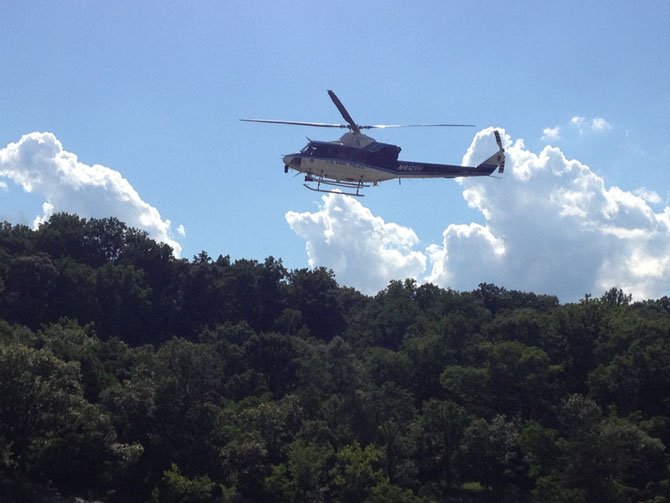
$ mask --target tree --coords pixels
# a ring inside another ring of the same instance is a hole
[[[226,486],[235,486],[240,494],[247,498],[260,499],[265,497],[265,488],[263,482],[273,471],[273,466],[285,462],[289,448],[302,424],[302,410],[294,397],[287,397],[278,402],[268,400],[252,405],[243,403],[224,409],[221,419],[223,430],[223,446],[220,451],[222,473]],[[274,481],[280,483],[280,477]]]
[[[96,320],[98,333],[102,339],[117,337],[131,344],[140,344],[150,341],[149,320],[151,315],[150,290],[146,283],[143,271],[129,265],[113,265],[108,263],[96,270],[96,283],[97,287],[96,296],[100,305],[104,306],[100,318]]]
[[[512,311],[505,312],[500,314],[482,327],[482,333],[487,341],[491,342],[508,341],[515,341],[520,342],[528,346],[536,346],[548,351],[557,344],[547,333],[548,315],[529,308],[519,308]]]
[[[520,308],[529,308],[540,311],[547,312],[552,310],[558,306],[558,300],[556,296],[542,295],[537,295],[533,293],[516,291],[514,290],[509,291],[503,287],[499,287],[495,285],[486,283],[479,283],[479,289],[473,292],[474,297],[481,301],[486,309],[490,311],[493,316],[497,315],[500,310],[512,310]]]
[[[440,381],[446,392],[449,399],[464,406],[469,411],[478,415],[487,416],[491,415],[493,404],[490,388],[490,375],[487,368],[453,365],[446,368],[440,376]]]
[[[535,480],[550,473],[555,466],[559,451],[556,445],[558,434],[556,430],[545,428],[540,423],[533,421],[529,421],[524,426],[519,435],[519,445],[522,452],[524,461],[528,466],[528,475],[531,479]]]
[[[382,347],[370,347],[365,350],[363,356],[363,365],[367,374],[366,379],[377,385],[382,385],[383,383],[392,382],[409,389],[413,371],[412,363],[406,353],[393,351]]]
[[[0,303],[0,307],[10,321],[20,323],[35,329],[42,323],[48,321],[54,292],[57,284],[58,272],[49,256],[45,254],[39,254],[28,256],[19,256],[12,259],[8,266],[4,281],[4,290],[2,294],[4,302]]]
[[[553,470],[547,475],[538,479],[535,495],[543,501],[565,501],[566,494],[577,500],[595,502],[651,501],[654,496],[660,496],[663,490],[657,482],[668,475],[663,453],[664,447],[661,441],[651,437],[635,425],[614,415],[603,419],[600,410],[594,402],[579,395],[573,395],[563,403],[560,417],[564,435],[555,444],[559,452]]]
[[[283,459],[287,448],[299,430],[303,420],[301,407],[295,398],[288,396],[278,401],[268,401],[262,402],[255,406],[245,408],[235,415],[235,422],[240,431],[249,432],[257,432],[268,450],[269,459],[273,464]]]
[[[332,271],[322,268],[318,268],[313,270],[303,269],[296,270],[288,275],[288,298],[289,306],[301,311],[303,320],[313,336],[323,340],[330,340],[344,330],[345,322],[336,292],[338,287]]]
[[[550,406],[554,401],[558,391],[558,378],[560,374],[560,368],[550,364],[547,354],[539,348],[526,346],[518,342],[500,342],[498,343],[482,343],[480,347],[485,358],[490,390],[496,401],[496,410],[510,416],[520,415],[523,419],[534,418],[540,418],[545,414],[550,414]]]
[[[272,329],[275,320],[281,312],[284,306],[284,282],[288,274],[281,261],[269,256],[262,265],[254,261],[248,261],[240,260],[236,261],[226,282],[227,289],[232,293],[236,301],[239,319],[247,322],[258,331],[266,331]]]
[[[166,343],[156,352],[152,367],[155,379],[153,420],[150,424],[153,471],[166,470],[168,461],[174,462],[189,475],[208,472],[215,473],[219,465],[217,458],[224,441],[220,426],[222,412],[219,406],[223,397],[223,372],[220,362],[209,345],[194,343],[180,339],[175,339]]]
[[[268,449],[258,432],[251,432],[239,432],[221,449],[220,456],[223,472],[225,473],[224,480],[227,486],[234,487],[239,494],[252,500],[261,499],[265,493],[265,487],[261,483],[271,472],[271,464],[268,459]]]
[[[620,288],[613,287],[602,295],[600,301],[611,306],[625,306],[629,305],[632,298],[631,294],[626,295]]]
[[[323,268],[288,271],[272,256],[261,262],[202,252],[190,261],[173,257],[171,248],[113,218],[88,220],[60,213],[36,230],[0,223],[0,500],[40,501],[46,496],[138,502],[151,499],[166,501],[406,501],[464,499],[475,501],[660,501],[667,496],[670,431],[670,318],[667,298],[636,303],[618,288],[577,303],[560,305],[555,297],[516,291],[484,283],[475,291],[461,293],[410,280],[394,281],[373,297],[337,285],[333,272]]]
[[[0,250],[5,251],[9,256],[31,255],[34,251],[34,232],[27,226],[20,224],[13,226],[8,222],[0,222]]]
[[[0,439],[4,439],[3,452],[3,469],[8,475],[10,491],[20,491],[26,480],[49,482],[66,494],[76,494],[80,492],[103,493],[123,471],[136,462],[142,452],[142,447],[137,444],[119,444],[108,416],[101,410],[84,399],[78,378],[78,364],[63,362],[46,349],[37,350],[15,343],[0,346]]]
[[[490,422],[479,418],[474,419],[465,430],[462,446],[465,471],[463,475],[465,479],[481,483],[502,501],[513,501],[523,482],[525,469],[518,443],[519,428],[518,423],[508,420],[503,416],[497,415]]]
[[[590,395],[604,405],[614,404],[623,413],[631,413],[639,410],[651,416],[670,416],[670,402],[657,398],[667,395],[666,391],[670,385],[670,322],[657,321],[653,323],[647,323],[638,328],[636,338],[624,353],[615,355],[607,365],[600,365],[590,374],[588,380]]]
[[[256,370],[264,376],[268,387],[278,398],[284,396],[295,384],[297,370],[295,349],[290,339],[285,336],[273,333],[264,333],[260,335],[254,335],[245,342],[242,349],[244,358],[249,368]]]
[[[596,366],[596,348],[598,341],[602,336],[606,311],[602,303],[594,301],[586,301],[581,303],[562,306],[551,313],[548,330],[551,337],[556,338],[561,342],[555,354],[548,354],[551,360],[562,365],[565,387],[568,392],[577,393],[584,393],[587,388],[586,384],[588,375]]]
[[[52,323],[37,333],[38,344],[47,348],[60,359],[66,362],[77,362],[79,366],[79,377],[85,398],[89,401],[96,402],[101,391],[115,382],[116,378],[104,365],[111,366],[111,362],[114,356],[110,354],[105,354],[105,345],[96,336],[92,326],[82,327],[72,320],[62,319],[56,323]],[[120,351],[126,349],[121,346]]]
[[[96,270],[85,264],[76,261],[70,257],[65,257],[56,261],[55,265],[58,270],[58,274],[50,306],[50,314],[51,322],[60,317],[65,317],[73,319],[82,324],[99,322],[106,306],[99,304],[97,295],[98,291]]]
[[[420,415],[415,419],[417,430],[417,461],[419,469],[419,477],[422,483],[437,484],[444,493],[457,486],[462,480],[463,453],[460,448],[464,440],[465,431],[472,419],[471,415],[462,407],[450,401],[433,400],[424,403]]]
[[[231,265],[229,257],[221,257],[214,263],[206,253],[195,259],[191,265],[185,269],[183,276],[180,280],[182,284],[181,288],[183,316],[176,324],[179,334],[190,339],[195,339],[197,333],[206,327],[212,327],[222,323],[234,321],[230,314],[231,306],[228,305],[225,283],[225,277],[229,272]]]
[[[47,222],[42,223],[35,234],[35,240],[37,248],[42,252],[54,259],[70,256],[78,261],[83,261],[87,264],[87,255],[84,241],[86,221],[78,216],[73,214],[61,213],[52,214]]]
[[[202,503],[232,501],[232,494],[223,487],[214,483],[206,476],[202,476],[190,478],[183,475],[177,465],[173,463],[170,468],[164,472],[159,486],[154,489],[151,500],[152,502],[169,503]]]
[[[358,441],[340,448],[335,455],[335,465],[331,472],[335,500],[346,502],[356,502],[365,501],[374,486],[387,480],[381,469],[383,453],[372,444],[362,448]]]
[[[107,263],[117,263],[126,251],[128,235],[132,232],[125,224],[115,217],[100,219],[90,219],[85,226],[85,234],[83,238],[83,244],[86,251],[87,257],[84,261],[90,265],[99,267]]]
[[[369,320],[374,321],[369,339],[368,344],[381,346],[395,351],[399,349],[412,326],[417,325],[423,322],[422,313],[414,299],[416,291],[416,284],[414,280],[407,280],[403,282],[396,280],[392,280],[387,287],[375,297],[374,303],[369,306],[370,311]]]
[[[398,355],[397,359],[408,360],[404,368],[398,367],[403,373],[403,380],[419,399],[427,399],[440,396],[443,389],[440,383],[440,373],[450,364],[454,364],[456,360],[455,351],[452,345],[453,339],[444,333],[440,334],[435,330],[421,335],[417,335],[406,338]]]
[[[149,445],[155,429],[156,411],[156,383],[146,372],[140,370],[124,381],[110,386],[103,390],[99,399],[109,413],[121,441],[128,442],[138,442],[145,446]]]
[[[391,481],[396,482],[400,479],[408,480],[416,470],[412,463],[408,461],[409,453],[413,447],[408,436],[408,430],[416,412],[414,405],[415,400],[411,392],[397,385],[393,382],[385,382],[380,387],[372,386],[366,389],[359,390],[356,395],[357,401],[360,405],[360,417],[355,420],[355,430],[357,434],[357,438],[365,442],[372,441],[378,446],[383,449],[385,474]]]
[[[271,475],[265,479],[268,492],[278,496],[279,501],[289,501],[297,503],[305,501],[316,502],[322,502],[327,500],[328,481],[328,473],[327,466],[333,454],[332,448],[328,445],[321,445],[301,439],[297,439],[289,446],[287,462],[273,466]]]
[[[418,503],[423,500],[414,495],[414,494],[410,489],[401,487],[390,483],[386,480],[382,480],[375,485],[370,492],[369,501],[372,503]]]

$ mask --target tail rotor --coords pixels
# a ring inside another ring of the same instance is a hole
[[[498,168],[498,173],[501,174],[504,172],[505,162],[504,148],[502,146],[502,142],[500,134],[498,130],[494,130],[494,134],[497,144],[499,148],[499,154],[500,158]]]

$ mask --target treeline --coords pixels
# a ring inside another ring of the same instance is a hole
[[[561,305],[554,296],[512,291],[486,283],[470,293],[394,280],[373,298],[338,285],[330,270],[287,270],[278,259],[236,260],[203,252],[189,261],[173,258],[170,248],[113,218],[88,220],[60,213],[34,231],[21,225],[0,224],[0,501],[50,501],[67,496],[114,502],[279,501],[410,502],[414,501],[663,502],[670,498],[670,298],[637,302],[615,287],[598,299],[587,296],[578,303]]]

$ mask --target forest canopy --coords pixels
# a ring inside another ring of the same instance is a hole
[[[332,272],[324,268],[287,270],[279,259],[235,260],[202,252],[190,260],[174,258],[171,248],[113,218],[87,220],[71,214],[55,214],[37,229],[0,222],[0,500],[5,501],[43,501],[57,496],[107,501],[349,501],[501,501],[584,502],[667,501],[670,496],[670,298],[636,301],[616,287],[597,297],[586,295],[577,303],[561,304],[555,296],[510,290],[483,282],[475,291],[459,292],[409,280],[393,282],[373,297],[339,285]]]

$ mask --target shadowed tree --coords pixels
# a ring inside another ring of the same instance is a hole
[[[423,405],[420,415],[415,419],[417,430],[417,461],[419,469],[419,478],[423,484],[437,485],[446,492],[462,483],[463,459],[461,445],[464,439],[465,431],[472,418],[464,408],[452,402],[436,400],[430,400]]]
[[[345,322],[337,294],[338,287],[333,272],[321,267],[313,270],[303,269],[296,270],[289,274],[288,297],[289,305],[302,313],[302,319],[312,335],[320,339],[329,340],[342,332],[345,327]]]
[[[564,401],[560,414],[560,418],[563,436],[555,443],[558,453],[554,467],[548,475],[539,478],[534,492],[538,499],[551,502],[566,501],[567,496],[573,501],[601,502],[650,501],[660,488],[658,480],[667,476],[664,454],[665,447],[660,440],[651,437],[637,426],[624,419],[613,416],[603,419],[600,409],[592,400],[578,395],[573,395]]]
[[[3,442],[3,457],[0,462],[5,479],[5,490],[20,500],[28,479],[43,484],[50,482],[65,494],[76,494],[80,492],[103,494],[116,481],[121,480],[120,473],[136,462],[143,449],[139,444],[118,444],[108,415],[84,399],[78,378],[79,367],[75,362],[65,363],[47,350],[36,350],[18,344],[0,345],[0,438]]]
[[[37,255],[15,257],[9,262],[5,276],[0,307],[8,320],[26,325],[34,329],[42,323],[49,321],[54,293],[57,285],[58,271],[50,257],[42,253]]]

